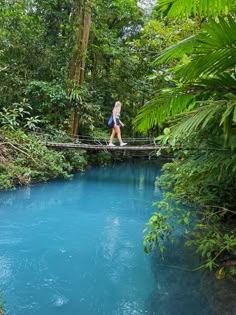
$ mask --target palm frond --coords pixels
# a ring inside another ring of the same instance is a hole
[[[221,49],[217,51],[212,51],[207,54],[200,56],[193,60],[188,64],[181,67],[177,73],[177,77],[181,78],[183,82],[187,82],[195,80],[202,76],[209,75],[216,75],[221,73],[226,70],[235,66],[236,62],[236,52],[235,47],[231,49]]]
[[[234,113],[236,112],[236,101],[230,101],[232,102],[228,102],[227,107],[225,111],[222,116],[220,124],[224,126],[224,133],[225,143],[227,144],[231,135],[232,131],[232,125],[234,117]]]
[[[222,177],[226,176],[226,174],[230,174],[232,177],[232,172],[235,173],[235,170],[233,170],[235,163],[236,156],[228,149],[222,149],[222,145],[220,150],[212,145],[210,149],[196,151],[194,155],[190,157],[190,160],[194,160],[194,167],[199,171],[196,175],[199,180],[199,176],[202,172],[204,179],[211,173],[214,180],[215,176],[215,183],[221,180]],[[188,163],[188,158],[185,162]],[[212,179],[210,183],[212,186]]]
[[[186,39],[168,48],[155,60],[155,64],[166,62],[172,59],[181,57],[185,54],[192,54],[192,61],[182,66],[177,72],[177,76],[186,82],[195,80],[201,76],[208,75],[219,75],[223,72],[235,66],[236,62],[236,23],[231,16],[227,16],[226,18],[220,17],[217,22],[213,20],[206,24],[201,32]]]
[[[203,32],[199,34],[199,36],[198,41],[203,43],[205,47],[210,49],[214,48],[215,49],[219,49],[223,47],[234,47],[235,49],[235,27],[236,29],[235,23],[236,25],[235,19],[233,19],[231,15],[227,15],[226,17],[221,17],[223,16],[218,17],[217,20],[213,19],[211,19],[209,23],[205,23],[204,26]],[[200,49],[201,51],[201,47],[200,45]],[[206,33],[207,37],[205,35]]]
[[[199,79],[195,82],[190,83],[192,84],[188,84],[189,88],[189,90],[193,91],[194,93],[198,92],[199,93],[206,91],[217,91],[218,93],[222,93],[224,94],[228,92],[235,93],[236,95],[236,76],[233,72],[233,74],[226,72],[213,77],[201,78]]]
[[[168,12],[168,16],[172,17],[181,16],[189,16],[193,14],[194,16],[198,15],[199,16],[216,16],[222,14],[228,14],[229,12],[233,12],[235,5],[235,0],[192,0],[159,0],[158,5],[161,12]]]
[[[188,136],[193,132],[199,129],[200,128],[204,129],[207,125],[209,122],[219,110],[225,102],[226,101],[221,101],[215,102],[217,101],[213,102],[209,102],[205,105],[199,107],[195,110],[188,113],[184,115],[182,115],[182,118],[179,123],[172,127],[172,133],[173,137],[179,137],[183,135]]]
[[[189,105],[193,103],[194,95],[189,94],[185,94],[182,92],[177,92],[173,90],[166,90],[163,94],[159,95],[154,99],[145,105],[138,114],[134,120],[134,125],[136,130],[140,132],[144,132],[161,123],[165,121],[167,118],[188,110]]]
[[[196,36],[194,35],[191,36],[183,40],[178,42],[177,44],[171,46],[164,50],[164,52],[158,57],[154,60],[154,65],[158,65],[159,64],[164,63],[172,59],[178,58],[183,56],[186,53],[191,53],[196,45],[195,40],[196,42]]]
[[[206,75],[214,75],[220,74],[225,71],[234,67],[236,63],[236,22],[231,18],[233,17],[228,16],[227,19],[219,18],[219,22],[212,20],[205,26],[204,30],[197,35],[195,39],[196,46],[194,48],[194,53],[192,57],[192,61],[186,65],[182,66],[176,75],[182,78],[184,82],[186,82],[197,79],[198,77]]]
[[[236,23],[231,16],[228,16],[227,19],[219,18],[219,22],[212,20],[205,27],[203,31],[199,33],[196,37],[196,45],[194,50],[194,54],[190,63],[181,67],[178,73],[178,76],[182,77],[185,82],[196,79],[197,77],[208,74],[214,75],[215,74],[219,74],[235,66],[236,62]]]

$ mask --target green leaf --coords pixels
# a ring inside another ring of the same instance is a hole
[[[189,16],[193,15],[206,16],[215,16],[221,14],[227,14],[233,11],[235,7],[235,2],[232,0],[225,0],[221,1],[215,0],[189,0],[185,1],[181,0],[159,0],[158,5],[161,12],[165,12],[168,11],[168,16],[172,17],[181,16]]]

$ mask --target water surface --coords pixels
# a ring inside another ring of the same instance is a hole
[[[204,277],[197,273],[193,273],[174,268],[176,266],[191,268],[197,265],[197,258],[180,247],[181,237],[170,251],[164,265],[157,255],[144,255],[142,246],[143,228],[151,213],[156,210],[151,203],[162,198],[161,192],[154,187],[154,179],[160,172],[158,164],[148,162],[130,163],[101,168],[93,168],[81,174],[76,175],[72,181],[57,180],[46,184],[39,184],[14,191],[0,193],[0,291],[4,292],[5,314],[12,315],[62,315],[173,315],[196,314],[217,314],[209,303],[210,289],[204,285]]]

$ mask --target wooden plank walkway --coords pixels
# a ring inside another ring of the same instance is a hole
[[[100,144],[86,144],[66,143],[61,143],[47,142],[46,145],[48,147],[63,149],[76,149],[95,150],[101,150],[124,151],[124,150],[129,151],[151,151],[158,150],[165,147],[158,145],[151,145],[129,146],[131,145],[121,146],[117,145],[113,147],[113,146],[104,145]]]

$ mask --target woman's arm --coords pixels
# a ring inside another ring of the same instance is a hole
[[[124,127],[124,123],[120,120],[120,123],[122,127]]]
[[[113,110],[113,115],[114,127],[116,124],[116,116],[117,112],[115,108]]]

